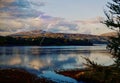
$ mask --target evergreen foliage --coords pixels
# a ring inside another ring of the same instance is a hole
[[[108,7],[108,11],[105,11],[105,14],[107,18],[106,19],[104,22],[104,25],[105,23],[108,27],[109,28],[113,30],[115,30],[118,35],[115,37],[111,37],[109,41],[107,42],[109,42],[107,46],[107,48],[113,56],[115,59],[116,66],[119,67],[120,65],[120,0],[112,0],[111,4],[110,2],[108,2],[107,7]]]

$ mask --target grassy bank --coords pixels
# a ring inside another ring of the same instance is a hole
[[[84,69],[70,70],[58,71],[57,73],[70,77],[76,79],[77,81],[81,81],[81,80],[85,82],[86,83],[120,83],[120,78],[119,80],[120,74],[120,69],[116,68],[112,66],[99,66],[94,69]]]

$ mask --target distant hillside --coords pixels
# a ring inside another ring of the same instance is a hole
[[[14,34],[8,36],[17,37],[30,38],[43,37],[56,38],[64,38],[77,39],[86,39],[84,38],[88,39],[95,38],[99,38],[100,36],[95,35],[81,34],[74,34],[60,33],[56,33],[48,32],[40,30],[35,30],[33,31],[21,32]]]
[[[115,32],[109,32],[107,33],[102,34],[99,36],[111,37],[117,36],[117,33]]]
[[[103,36],[92,35],[84,34],[75,34],[61,33],[56,33],[48,32],[40,30],[35,30],[33,31],[21,32],[14,34],[8,36],[11,36],[17,38],[17,37],[26,38],[35,38],[39,37],[54,38],[62,38],[69,39],[80,40],[78,39],[82,40],[87,39],[93,42],[94,43],[106,43],[108,38]]]

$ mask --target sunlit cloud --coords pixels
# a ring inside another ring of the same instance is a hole
[[[41,25],[41,21],[40,17],[39,20],[37,17],[41,14],[43,14],[43,12],[37,10],[38,8],[35,9],[35,7],[40,7],[45,5],[44,2],[40,2],[39,0],[33,1],[35,0],[0,0],[0,20],[1,18],[0,23],[0,35],[6,35],[9,34],[21,31],[32,30],[36,29],[34,28],[39,28]],[[3,34],[2,33],[3,31]]]
[[[90,24],[97,24],[101,23],[104,19],[105,18],[98,16],[100,17],[96,17],[84,20],[79,20],[75,22],[80,23],[85,25]]]

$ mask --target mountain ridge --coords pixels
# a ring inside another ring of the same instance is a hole
[[[11,36],[17,38],[21,37],[22,38],[38,38],[39,37],[44,38],[42,37],[47,38],[53,38],[58,39],[62,38],[72,40],[85,40],[86,39],[96,44],[100,44],[98,43],[102,44],[107,43],[108,37],[104,36],[106,37],[102,36],[93,35],[85,34],[77,34],[63,33],[56,33],[48,32],[40,30],[35,30],[33,31],[21,32],[14,34],[8,36]]]
[[[107,32],[109,33],[104,33],[99,36],[109,37],[112,37],[117,36],[117,32]]]
[[[8,36],[17,37],[29,37],[27,38],[31,37],[35,37],[33,38],[38,37],[51,37],[54,38],[54,37],[58,38],[56,37],[60,38],[58,37],[63,38],[61,37],[66,38],[68,37],[69,39],[71,37],[72,38],[77,37],[77,38],[81,36],[81,38],[87,37],[85,38],[92,37],[99,37],[97,35],[83,34],[67,33],[58,33],[48,32],[40,30],[35,30],[33,31],[20,32],[13,34],[12,34]]]

